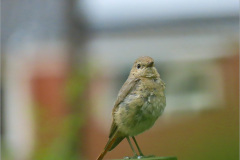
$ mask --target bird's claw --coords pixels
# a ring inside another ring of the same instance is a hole
[[[122,158],[125,159],[141,159],[145,158],[156,157],[153,155],[147,155],[149,156],[139,155],[140,156],[136,155],[132,157],[125,156],[127,157]]]

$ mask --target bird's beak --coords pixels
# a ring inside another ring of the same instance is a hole
[[[153,60],[151,63],[150,61],[147,65],[147,67],[152,67],[154,63]]]

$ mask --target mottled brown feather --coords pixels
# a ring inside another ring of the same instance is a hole
[[[118,94],[118,97],[116,101],[113,109],[112,114],[114,114],[117,109],[118,109],[119,105],[124,99],[132,89],[137,83],[140,79],[138,78],[128,78],[120,90]],[[109,138],[111,138],[113,134],[117,131],[117,127],[114,121],[114,116],[112,115],[113,116],[113,120],[110,131]]]

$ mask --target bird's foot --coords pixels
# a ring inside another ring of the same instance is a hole
[[[136,158],[138,159],[148,158],[155,157],[154,155],[150,155],[144,156],[146,155],[141,155]]]
[[[142,155],[136,155],[132,157],[125,156],[127,157],[124,157],[124,159],[141,159],[145,158],[156,157],[154,155],[150,155],[146,156]]]
[[[135,159],[139,156],[135,153],[133,157],[129,157],[129,156],[124,157],[123,159]]]

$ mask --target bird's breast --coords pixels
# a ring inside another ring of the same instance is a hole
[[[154,81],[146,82],[142,81],[144,82],[139,83],[126,97],[123,102],[119,104],[118,110],[114,113],[114,118],[115,122],[118,126],[119,130],[127,135],[131,135],[133,136],[143,132],[144,131],[152,127],[155,122],[160,115],[162,114],[166,104],[166,101],[164,93],[164,89],[161,85],[159,81],[159,83]]]

